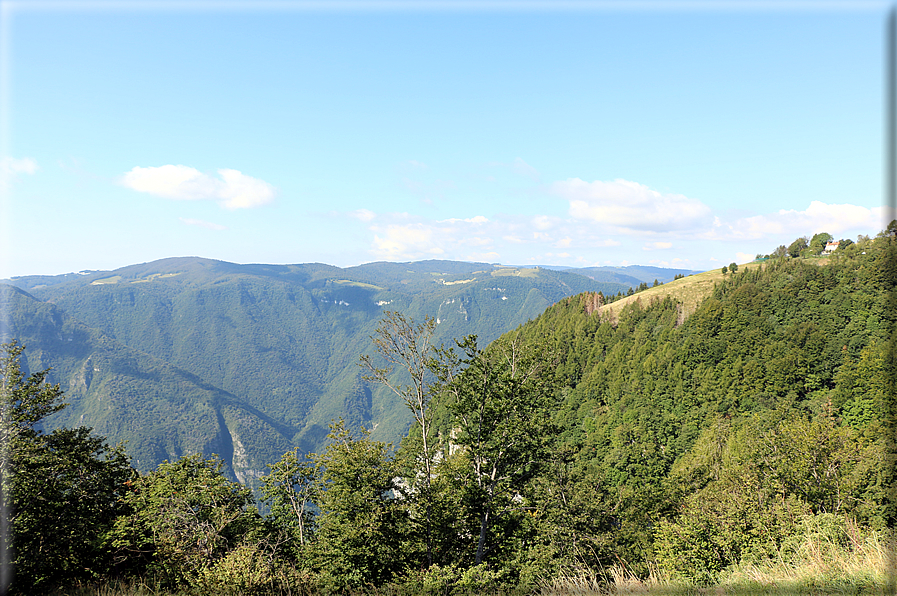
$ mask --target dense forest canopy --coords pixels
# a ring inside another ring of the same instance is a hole
[[[826,239],[813,236],[794,258],[786,250],[756,266],[728,268],[709,296],[687,318],[673,298],[633,301],[612,317],[590,292],[566,298],[484,348],[473,335],[442,346],[433,344],[431,323],[390,312],[381,322],[374,347],[394,367],[421,372],[410,384],[393,386],[411,410],[416,424],[396,448],[335,420],[324,448],[312,454],[290,449],[260,479],[261,512],[248,489],[222,476],[222,461],[190,454],[143,474],[131,469],[121,447],[112,448],[85,428],[42,432],[38,423],[61,405],[62,391],[46,382],[45,371],[24,376],[17,366],[22,347],[6,346],[3,401],[18,414],[2,429],[10,437],[10,464],[2,479],[13,504],[14,589],[23,593],[81,581],[136,578],[164,590],[189,589],[201,593],[280,593],[285,590],[331,593],[389,588],[407,593],[533,592],[562,578],[607,577],[603,570],[616,569],[642,579],[657,573],[695,587],[727,581],[746,567],[804,560],[808,542],[822,536],[829,548],[854,554],[894,529],[894,289],[897,278],[897,223],[874,238],[862,238],[824,257],[800,254]],[[367,368],[373,381],[395,383],[375,362]],[[863,586],[884,586],[884,567]],[[72,548],[73,534],[86,546]]]

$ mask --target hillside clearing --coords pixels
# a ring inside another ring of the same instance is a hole
[[[615,322],[620,313],[627,305],[637,301],[645,305],[664,299],[668,296],[682,305],[682,320],[693,314],[704,298],[711,294],[716,283],[720,282],[732,273],[723,274],[720,268],[688,276],[654,287],[649,288],[600,307],[599,312],[604,316],[608,316]],[[831,261],[830,256],[801,258],[806,263],[822,266],[828,265]],[[738,265],[738,271],[751,270],[764,266],[764,262],[751,262]]]
[[[697,308],[704,298],[711,294],[715,284],[722,281],[728,274],[724,275],[720,268],[692,275],[641,291],[600,307],[599,312],[602,316],[608,316],[612,321],[616,321],[623,308],[635,301],[647,305],[654,301],[660,301],[668,296],[682,305],[682,313],[683,319],[691,315]],[[740,265],[738,271],[755,269],[762,267],[763,263],[754,262]]]
[[[534,268],[502,267],[492,271],[491,275],[496,277],[505,276],[534,277],[538,277],[538,269]]]

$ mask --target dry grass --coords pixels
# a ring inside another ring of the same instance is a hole
[[[615,595],[636,594],[684,594],[691,591],[691,587],[676,584],[654,566],[649,566],[649,576],[645,579],[640,579],[629,570],[624,567],[616,565],[609,570],[613,583],[613,589],[610,593]]]
[[[823,539],[806,538],[797,550],[797,556],[757,565],[742,565],[732,570],[723,578],[721,585],[727,593],[805,594],[810,593],[839,594],[885,594],[893,573],[893,546],[889,547],[878,533],[863,534],[854,524],[848,524],[847,531],[850,545],[842,546]]]
[[[621,310],[628,304],[639,301],[646,306],[657,300],[662,300],[668,296],[682,305],[682,320],[693,314],[704,298],[711,294],[715,283],[722,281],[728,274],[724,275],[720,268],[696,274],[672,281],[659,286],[650,288],[603,306],[598,310],[601,314],[609,317],[615,324]],[[831,262],[831,257],[810,257],[800,259],[807,263],[819,266],[825,266]],[[738,265],[738,271],[752,270],[765,265],[761,262],[752,262]]]
[[[113,581],[99,586],[87,585],[77,585],[64,588],[59,588],[54,591],[50,592],[50,596],[160,596],[162,593],[141,582],[134,583],[123,581]]]
[[[553,579],[551,582],[547,582],[541,587],[539,592],[540,596],[580,596],[601,595],[610,594],[609,585],[603,582],[592,573],[585,573],[575,576],[566,576]]]
[[[638,577],[626,566],[619,564],[606,569],[601,575],[587,570],[579,574],[559,577],[541,587],[540,596],[586,596],[599,595],[614,596],[648,594],[667,594],[674,595],[694,593],[694,589],[689,586],[674,583],[655,567],[651,567],[648,578],[642,579]]]
[[[720,282],[725,278],[720,268],[689,276],[647,289],[609,304],[602,306],[599,310],[602,316],[607,316],[615,322],[621,311],[627,305],[638,301],[645,307],[655,301],[662,300],[668,296],[682,305],[683,313],[683,320],[692,314],[706,297],[712,293],[714,285]],[[763,263],[747,263],[739,266],[739,271],[762,267]]]
[[[717,585],[705,587],[696,586],[690,582],[673,579],[654,567],[647,578],[639,578],[623,565],[616,565],[599,574],[584,572],[578,575],[560,577],[542,587],[540,596],[594,595],[713,596],[758,595],[779,596],[814,595],[896,595],[893,545],[887,543],[880,533],[860,528],[849,519],[843,533],[834,540],[818,533],[808,533],[776,560],[755,564],[742,564],[724,572]]]

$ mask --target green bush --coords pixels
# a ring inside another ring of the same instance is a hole
[[[171,463],[165,462],[155,471],[139,478],[131,484],[131,491],[124,498],[132,513],[118,517],[108,537],[109,544],[114,549],[121,568],[137,575],[148,574],[163,587],[178,587],[193,584],[205,574],[206,569],[231,556],[231,550],[237,548],[249,538],[258,538],[262,528],[261,518],[252,503],[250,490],[224,477],[221,472],[223,462],[217,458],[206,459],[199,455],[190,455]]]

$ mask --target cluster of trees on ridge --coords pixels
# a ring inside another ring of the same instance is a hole
[[[846,540],[837,530],[850,524],[869,534],[894,528],[893,361],[892,339],[897,246],[892,227],[875,238],[864,239],[824,260],[778,259],[727,276],[684,323],[672,299],[628,306],[613,325],[592,308],[594,296],[574,295],[482,350],[471,336],[448,348],[431,344],[432,322],[415,323],[395,312],[384,317],[374,337],[376,353],[362,360],[369,379],[386,384],[407,404],[416,421],[397,450],[337,421],[331,428],[330,443],[317,455],[290,451],[262,478],[263,515],[249,490],[221,475],[221,461],[192,455],[167,463],[144,475],[132,469],[124,446],[110,447],[85,428],[42,430],[41,421],[63,406],[60,388],[46,383],[46,371],[23,376],[17,364],[24,348],[8,343],[3,364],[4,437],[9,448],[1,482],[11,508],[11,550],[0,574],[21,594],[78,582],[137,577],[161,589],[217,593],[273,593],[286,588],[334,592],[387,587],[414,592],[530,591],[553,578],[598,570],[623,561],[637,575],[653,567],[697,585],[713,584],[731,565],[799,554],[795,547],[809,527],[831,527],[833,539]],[[394,383],[393,367],[407,371],[407,384]]]
[[[826,232],[820,232],[811,237],[805,236],[796,239],[787,247],[781,245],[775,249],[772,253],[766,255],[758,254],[756,260],[765,260],[771,258],[778,258],[788,256],[793,258],[817,256],[823,254],[827,244],[834,241],[834,237],[830,234]],[[838,241],[838,246],[837,250],[844,250],[855,243],[852,240],[843,238]],[[859,242],[864,242],[869,240],[868,236],[861,235],[857,238]]]

